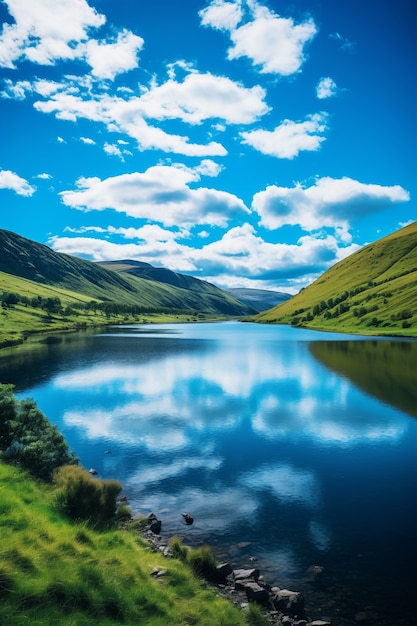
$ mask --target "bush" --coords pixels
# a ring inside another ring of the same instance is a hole
[[[209,580],[211,579],[215,579],[217,575],[217,567],[218,563],[210,547],[206,546],[190,550],[187,555],[187,562],[191,567],[197,576],[201,576]]]
[[[56,471],[54,479],[57,488],[55,499],[57,508],[75,520],[87,520],[92,526],[101,527],[108,525],[115,520],[117,507],[116,500],[122,489],[122,485],[116,480],[103,480],[92,477],[85,469],[79,466],[69,465],[60,468]]]
[[[188,548],[182,544],[181,539],[178,537],[173,537],[170,541],[171,550],[172,550],[173,557],[178,559],[184,562],[186,560],[188,552]]]
[[[14,462],[30,472],[35,477],[50,480],[55,469],[65,464],[77,464],[78,460],[73,453],[69,451],[68,445],[56,426],[52,425],[42,412],[38,408],[34,400],[28,399],[21,401],[17,400],[13,393],[13,385],[0,384],[0,455],[5,461]]]

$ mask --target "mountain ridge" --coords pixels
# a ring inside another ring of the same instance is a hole
[[[183,281],[177,273],[177,285],[152,279],[151,274],[155,268],[149,264],[138,261],[122,261],[128,268],[122,271],[115,271],[97,263],[54,251],[44,244],[40,244],[15,233],[0,229],[0,271],[44,285],[51,285],[89,296],[93,299],[165,308],[196,310],[200,312],[233,316],[241,316],[255,313],[254,309],[235,299],[214,285],[195,278],[185,277]],[[149,275],[146,279],[135,273],[140,268],[147,271]],[[166,274],[175,274],[169,270],[165,270]]]

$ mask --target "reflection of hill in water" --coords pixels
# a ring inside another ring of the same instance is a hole
[[[334,341],[314,342],[310,344],[310,350],[314,357],[330,369],[348,378],[356,385],[367,393],[372,395],[381,401],[389,404],[417,418],[417,342],[385,341],[368,341]]]

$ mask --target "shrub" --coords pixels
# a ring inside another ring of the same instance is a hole
[[[249,623],[253,626],[268,626],[269,622],[267,619],[263,610],[256,602],[250,602],[247,607],[247,618]]]
[[[210,547],[206,546],[190,550],[187,555],[187,562],[191,567],[196,575],[201,576],[209,580],[211,579],[215,579],[217,575],[217,567],[218,563]]]
[[[55,469],[65,464],[75,464],[79,461],[69,449],[65,439],[55,426],[51,424],[32,399],[27,399],[20,401],[16,399],[13,393],[13,385],[0,384],[0,453],[2,458],[7,461],[16,463],[36,477],[46,480],[50,480]]]
[[[172,550],[173,557],[178,559],[182,561],[185,561],[188,553],[188,548],[182,544],[181,539],[178,537],[173,537],[170,541],[171,550]]]
[[[117,507],[116,500],[122,489],[122,485],[118,481],[112,480],[103,480],[92,477],[85,469],[79,466],[69,465],[58,469],[54,477],[57,488],[55,499],[57,508],[75,520],[85,520],[94,526],[101,527],[114,521]]]

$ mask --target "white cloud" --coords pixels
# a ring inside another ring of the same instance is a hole
[[[219,30],[227,30],[234,31],[243,17],[242,7],[240,2],[234,2],[219,0],[213,0],[209,6],[199,12],[202,25],[212,27]]]
[[[22,196],[28,197],[32,196],[36,192],[36,188],[29,184],[29,182],[15,173],[9,170],[0,170],[0,189],[8,189],[13,191]]]
[[[59,119],[74,121],[84,119],[105,124],[110,131],[123,133],[137,140],[139,150],[156,149],[191,156],[223,156],[228,153],[221,144],[214,141],[205,144],[191,143],[188,136],[169,133],[164,130],[160,122],[167,120],[177,120],[192,125],[199,125],[208,120],[221,120],[228,124],[248,124],[254,122],[270,110],[265,102],[265,90],[259,86],[248,88],[228,78],[207,73],[203,74],[194,71],[186,76],[181,82],[171,79],[160,85],[154,83],[139,96],[124,93],[124,98],[110,95],[102,90],[95,93],[94,81],[68,76],[61,85],[51,83],[49,93],[45,95],[45,81],[35,81],[30,88],[47,99],[33,103],[36,110],[49,114],[53,113]],[[14,92],[9,84],[7,91],[9,96]],[[158,125],[153,126],[148,122],[157,119]]]
[[[292,159],[297,156],[302,151],[315,151],[319,149],[322,143],[326,138],[318,134],[326,131],[326,114],[321,113],[309,116],[304,122],[296,122],[289,120],[285,120],[272,131],[262,130],[263,129],[240,133],[244,143],[249,145],[262,153],[280,158]]]
[[[41,173],[36,176],[36,178],[37,178],[45,180],[49,180],[52,179],[52,175],[51,175],[47,173]]]
[[[86,137],[81,136],[79,140],[85,144],[90,145],[96,145],[96,143],[93,139]]]
[[[252,208],[260,215],[262,224],[269,229],[277,229],[285,225],[298,225],[307,231],[319,230],[323,228],[331,228],[347,230],[351,221],[372,214],[376,213],[397,203],[406,202],[410,199],[408,192],[398,185],[392,186],[384,186],[373,184],[365,184],[347,177],[340,179],[334,179],[330,177],[324,177],[317,180],[314,185],[306,188],[297,183],[293,188],[270,186],[255,195],[253,199]]]
[[[142,38],[125,29],[119,32],[114,40],[98,40],[91,38],[91,31],[99,29],[106,21],[105,16],[100,14],[84,0],[10,0],[5,0],[10,14],[15,19],[15,24],[5,24],[0,38],[0,66],[14,69],[18,61],[28,61],[41,65],[54,65],[59,61],[81,61],[87,63],[92,69],[92,74],[99,79],[113,79],[118,74],[136,68],[138,64],[137,56],[144,43]]]
[[[78,190],[60,192],[65,205],[86,211],[112,209],[132,217],[151,220],[169,226],[180,224],[184,227],[197,224],[207,224],[226,226],[231,219],[249,213],[242,200],[227,192],[201,187],[192,190],[188,185],[199,181],[202,172],[201,165],[194,169],[179,165],[167,166],[160,165],[151,167],[143,173],[138,172],[108,178],[104,180],[97,178],[80,178],[77,182]],[[203,162],[203,171],[208,167]]]
[[[298,72],[305,60],[304,48],[314,37],[318,31],[313,19],[308,19],[297,25],[292,18],[283,18],[253,0],[246,2],[251,17],[245,24],[238,26],[242,19],[242,1],[226,2],[215,0],[207,8],[199,13],[203,24],[217,29],[229,31],[232,44],[228,51],[229,60],[245,57],[250,59],[255,66],[259,67],[261,73],[269,73],[287,76]]]
[[[265,90],[259,86],[248,88],[226,77],[193,71],[186,76],[182,82],[170,79],[161,85],[154,85],[135,102],[146,118],[157,119],[179,119],[190,124],[199,124],[205,120],[218,118],[230,124],[248,124],[257,120],[269,110],[264,101],[265,95]]]
[[[86,56],[88,64],[92,67],[92,74],[98,78],[107,79],[112,79],[118,74],[138,67],[137,54],[142,48],[144,43],[143,39],[124,29],[119,33],[115,42],[99,42],[91,39],[87,44],[87,51]]]
[[[15,24],[4,24],[2,33],[0,37],[0,67],[15,68],[16,61],[27,60],[38,64],[51,65],[60,60],[73,60],[80,56],[79,43],[88,40],[88,33],[91,28],[98,28],[105,23],[105,17],[99,14],[84,0],[28,0],[5,0],[10,14],[15,19]]]
[[[116,244],[106,240],[80,237],[66,238],[54,237],[49,240],[54,250],[99,261],[127,258],[145,261],[155,265],[162,265],[176,271],[189,272],[204,279],[226,287],[245,286],[256,288],[281,288],[294,293],[313,280],[331,265],[358,249],[357,245],[339,241],[336,237],[330,235],[323,237],[306,236],[301,238],[295,244],[271,243],[264,241],[250,224],[232,228],[220,238],[198,249],[184,242],[188,234],[186,230],[166,230],[152,223],[139,228],[118,228],[108,227],[107,233],[128,239],[129,243]],[[79,232],[88,232],[87,228]]]
[[[124,162],[124,155],[126,154],[131,155],[131,153],[127,150],[121,150],[119,146],[115,144],[111,144],[107,142],[106,141],[103,148],[106,153],[106,154],[120,158],[121,161]]]
[[[324,99],[335,96],[339,91],[338,86],[332,78],[328,77],[323,77],[325,78],[321,78],[316,88],[316,95],[318,99]]]

